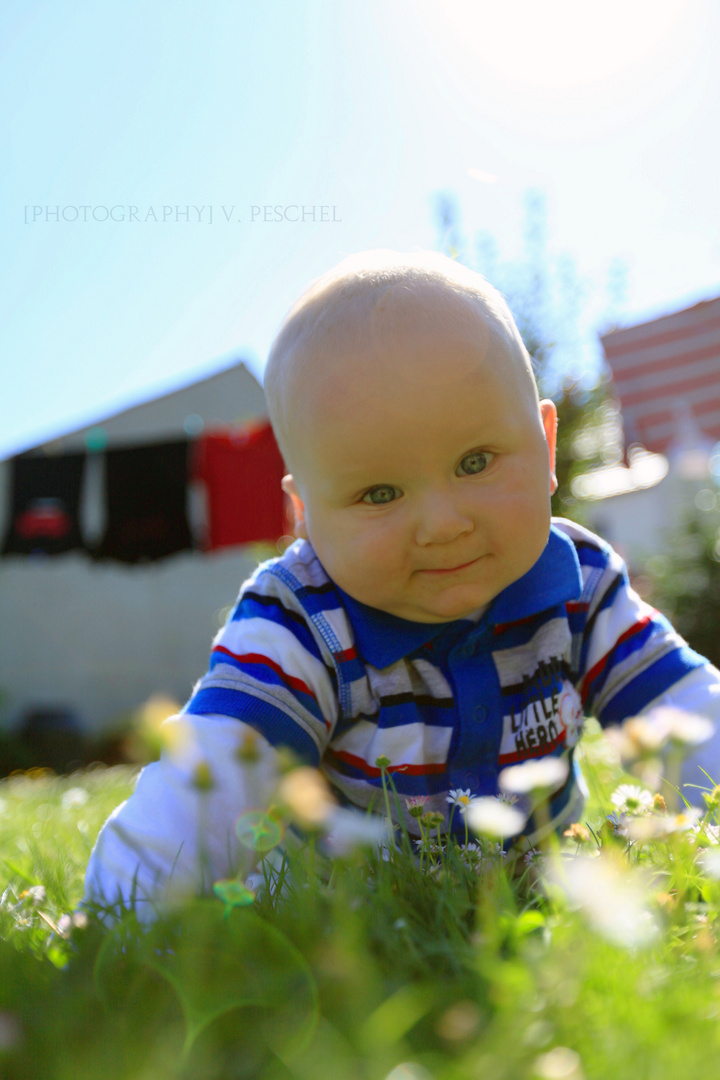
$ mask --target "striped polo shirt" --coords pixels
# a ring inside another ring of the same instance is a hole
[[[412,622],[368,607],[347,595],[329,578],[308,541],[296,541],[282,557],[263,564],[245,584],[227,622],[214,641],[208,674],[197,684],[185,711],[195,715],[223,715],[241,720],[258,730],[272,745],[289,747],[303,760],[320,766],[338,793],[357,807],[375,806],[383,787],[377,759],[386,757],[406,827],[417,835],[417,823],[405,813],[403,796],[429,795],[428,808],[448,813],[447,793],[451,789],[469,790],[472,795],[497,795],[499,771],[506,766],[546,755],[567,756],[571,766],[567,782],[550,800],[553,824],[578,818],[584,789],[572,756],[586,715],[596,716],[602,724],[616,723],[642,710],[692,670],[706,664],[674,631],[667,620],[631,590],[623,561],[604,541],[571,522],[555,518],[544,554],[524,576],[501,592],[478,618],[431,624]]]

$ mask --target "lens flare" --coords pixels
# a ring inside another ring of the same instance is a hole
[[[241,816],[236,826],[236,835],[243,846],[260,854],[264,854],[270,851],[280,843],[284,834],[283,825],[272,814],[258,810],[251,810]]]

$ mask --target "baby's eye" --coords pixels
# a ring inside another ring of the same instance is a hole
[[[399,493],[397,489],[389,485],[383,485],[374,488],[369,491],[363,496],[362,501],[368,503],[379,505],[389,503],[395,500]]]
[[[465,456],[462,460],[456,471],[457,475],[471,475],[480,473],[485,470],[490,463],[494,456],[491,452],[486,452],[476,451]]]

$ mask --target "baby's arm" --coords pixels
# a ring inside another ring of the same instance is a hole
[[[157,904],[209,892],[215,880],[249,872],[257,857],[238,843],[235,825],[244,812],[251,807],[268,807],[275,787],[277,754],[265,738],[232,717],[182,715],[166,721],[167,747],[160,761],[143,768],[133,795],[115,811],[102,829],[87,869],[85,901],[120,910],[133,906],[139,918],[152,918]]]
[[[213,644],[209,673],[197,685],[185,712],[166,723],[166,748],[160,761],[144,768],[132,797],[105,823],[91,857],[86,878],[86,901],[107,905],[131,906],[151,917],[154,903],[211,890],[214,880],[249,871],[257,857],[240,846],[236,833],[237,820],[250,808],[266,809],[272,797],[277,774],[277,747],[287,747],[300,760],[317,766],[330,739],[339,711],[331,656],[288,584],[275,574],[263,569],[245,586],[233,612]]]
[[[669,706],[710,719],[714,729],[713,736],[687,757],[683,771],[683,783],[707,785],[708,781],[700,769],[720,781],[720,672],[687,645],[664,616],[642,600],[630,585],[626,568],[617,553],[598,544],[596,553],[584,552],[580,561],[596,562],[591,572],[586,571],[588,611],[582,651],[582,676],[580,687],[586,713],[596,716],[603,725],[618,724],[631,717],[645,714],[660,706]],[[692,801],[699,801],[696,788],[684,792]]]

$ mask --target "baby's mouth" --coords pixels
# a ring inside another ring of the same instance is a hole
[[[468,562],[451,567],[445,568],[427,568],[420,571],[425,574],[436,575],[442,575],[456,573],[464,570],[478,563],[483,557],[483,555]]]

